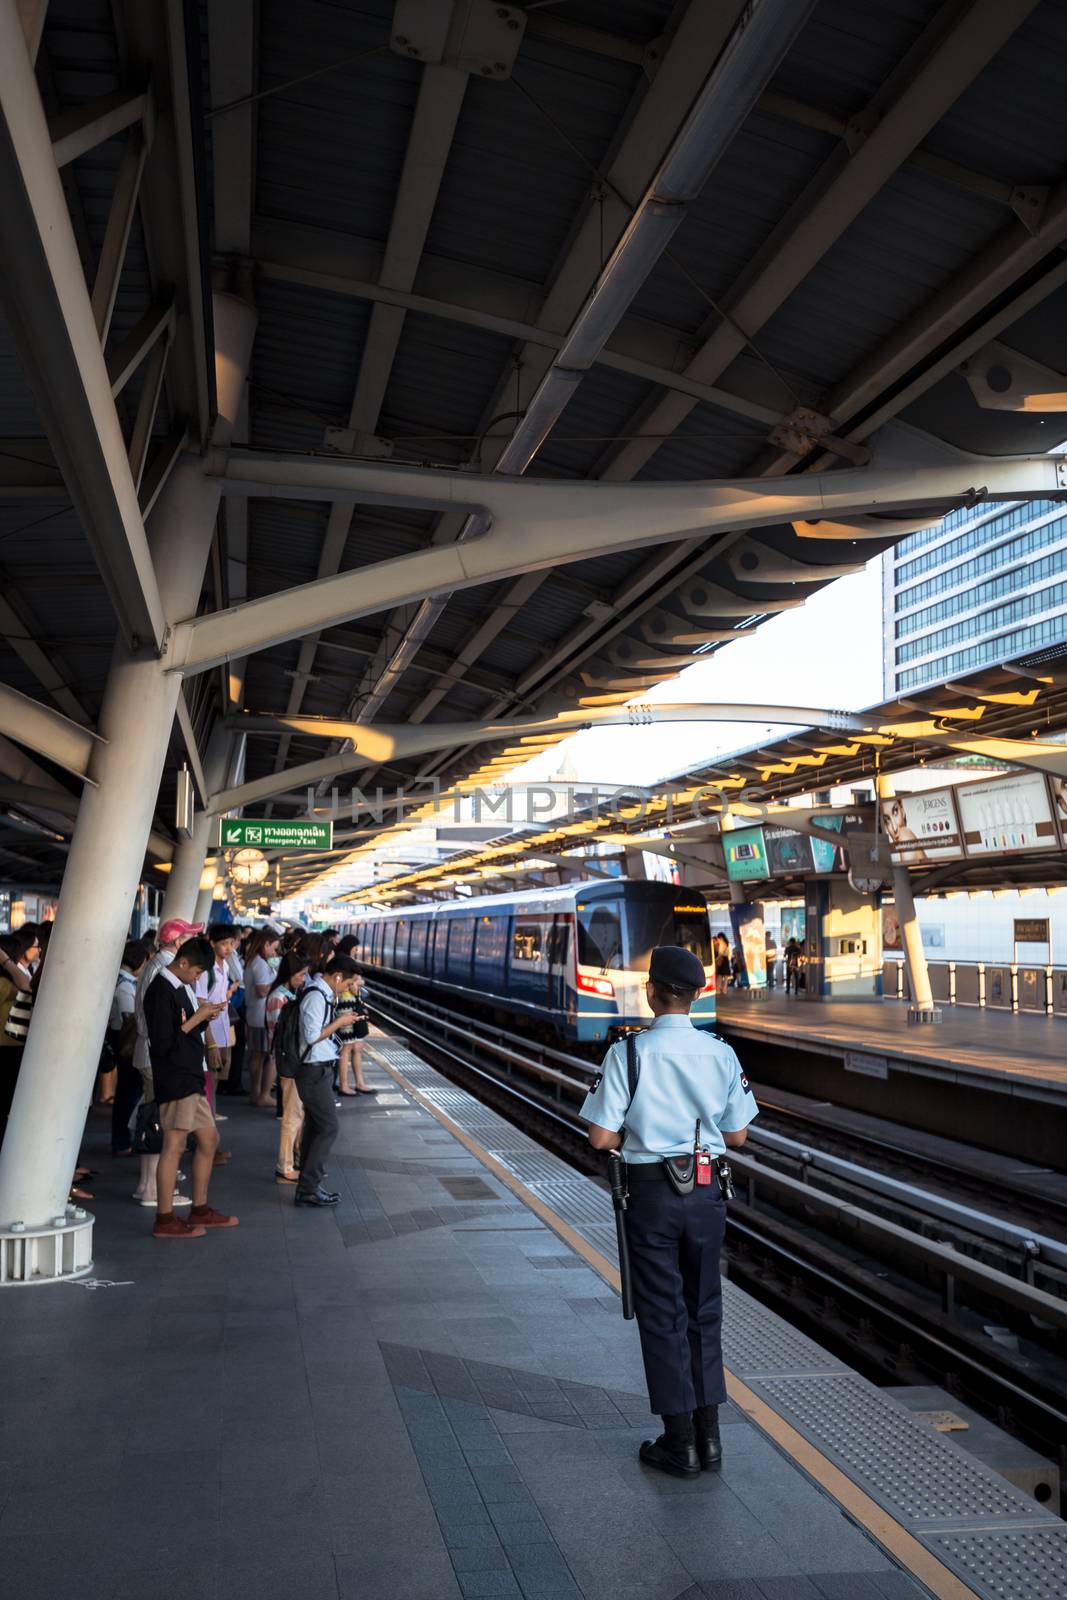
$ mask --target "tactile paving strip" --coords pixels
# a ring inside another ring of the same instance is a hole
[[[763,1374],[822,1374],[845,1373],[851,1370],[803,1334],[780,1319],[771,1317],[763,1307],[735,1285],[723,1281],[724,1307],[723,1334],[724,1357],[728,1367],[748,1383]]]
[[[978,1464],[856,1373],[832,1375],[767,1377],[751,1381],[751,1387],[822,1450],[902,1523],[973,1523],[992,1518],[1033,1519],[1039,1508],[1012,1489],[1007,1482]]]
[[[984,1600],[1063,1600],[1067,1593],[1067,1525],[929,1428],[896,1402],[732,1284],[724,1283],[724,1351],[727,1365],[786,1420]],[[377,1045],[409,1082],[477,1141],[609,1260],[616,1261],[614,1220],[608,1192],[563,1163],[406,1050]]]
[[[998,1600],[1063,1600],[1067,1590],[1067,1526],[1061,1523],[1057,1526],[969,1533],[951,1533],[930,1537],[925,1541],[944,1563],[964,1577],[978,1594],[998,1596]]]

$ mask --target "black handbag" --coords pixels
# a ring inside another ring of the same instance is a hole
[[[158,1103],[142,1101],[137,1109],[132,1144],[133,1151],[139,1155],[159,1155],[163,1147],[163,1132],[159,1117]]]

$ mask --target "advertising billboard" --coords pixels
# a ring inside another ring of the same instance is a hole
[[[766,940],[765,926],[762,906],[754,903],[730,906],[730,919],[735,944],[740,954],[741,964],[740,987],[754,988],[765,988],[767,983]]]
[[[1044,775],[1038,772],[1019,772],[1011,775],[960,786],[956,791],[960,821],[966,855],[971,856],[1055,848],[1058,841]]]
[[[918,863],[962,857],[964,851],[956,814],[953,789],[943,788],[885,798],[880,803],[881,823],[894,860],[906,864]]]
[[[770,876],[789,876],[812,872],[814,870],[812,845],[822,841],[814,841],[807,835],[785,827],[765,825],[762,829],[768,869]],[[833,846],[826,846],[832,860]]]
[[[769,875],[762,829],[758,827],[729,830],[723,833],[722,839],[727,876],[730,881],[750,881],[766,879]]]

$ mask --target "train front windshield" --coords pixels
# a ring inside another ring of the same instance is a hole
[[[578,958],[582,965],[594,966],[603,971],[622,968],[634,972],[647,972],[651,951],[660,945],[680,945],[690,950],[707,966],[712,965],[706,908],[693,902],[675,905],[658,899],[647,901],[631,898],[624,906],[613,900],[578,907]],[[621,925],[622,914],[626,917],[626,936],[624,941]]]

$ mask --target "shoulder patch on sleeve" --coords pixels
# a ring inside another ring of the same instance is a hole
[[[603,1073],[599,1072],[594,1075],[588,1091],[590,1094],[594,1094],[598,1091],[603,1079]]]
[[[749,1093],[752,1093],[751,1087],[748,1078],[742,1070],[739,1075],[740,1083],[743,1090]]]

